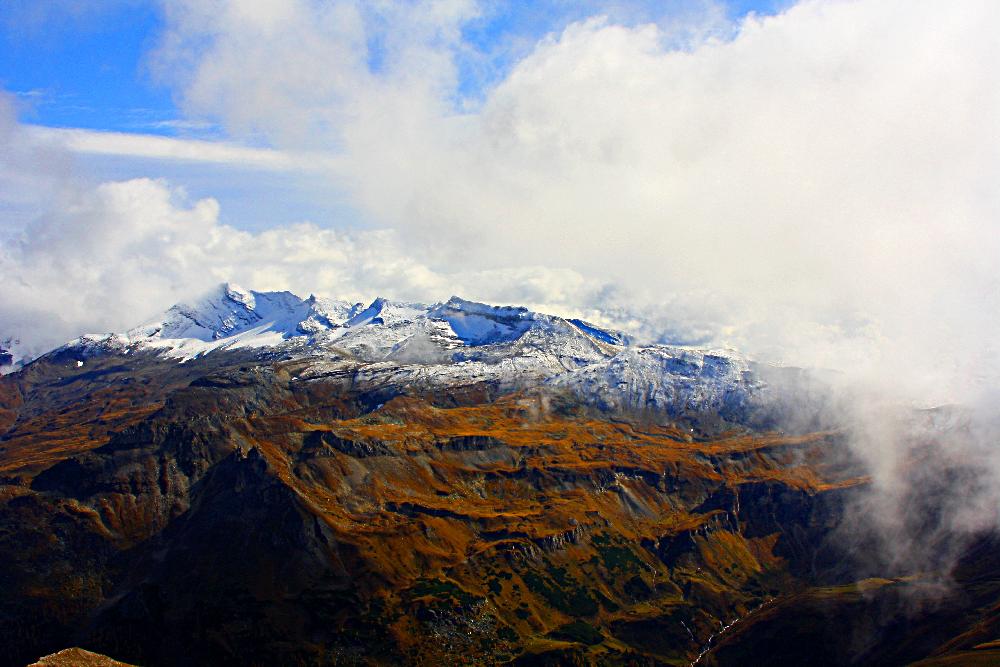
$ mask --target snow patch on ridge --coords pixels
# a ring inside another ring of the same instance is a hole
[[[605,343],[612,345],[625,345],[628,339],[621,334],[605,330],[594,325],[579,319],[569,319],[568,321],[584,333]]]
[[[3,375],[14,372],[19,369],[30,359],[23,350],[20,340],[15,338],[9,337],[10,338],[0,339],[0,375]]]
[[[445,303],[431,311],[430,316],[447,321],[457,337],[467,345],[475,346],[515,340],[521,336],[539,319],[537,315],[522,307],[505,306],[501,307],[463,300],[454,295]]]

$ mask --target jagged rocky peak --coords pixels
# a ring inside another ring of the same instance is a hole
[[[349,320],[365,309],[364,304],[324,298],[312,294],[304,301],[308,308],[307,317],[298,323],[296,327],[297,332],[306,335],[314,335],[343,326]]]
[[[310,377],[341,372],[343,364],[370,365],[363,370],[366,383],[445,388],[485,383],[508,388],[542,383],[578,394],[583,399],[613,408],[652,410],[671,413],[684,410],[710,408],[736,418],[746,412],[754,396],[765,388],[742,357],[694,349],[659,345],[639,346],[621,333],[584,321],[536,312],[521,306],[496,306],[452,296],[448,301],[432,305],[392,301],[380,296],[367,305],[312,296],[303,299],[290,292],[259,292],[224,283],[197,300],[172,306],[160,319],[122,334],[87,335],[65,346],[80,358],[107,352],[122,353],[143,349],[184,363],[221,350],[254,349],[262,353],[309,360]]]
[[[525,333],[534,323],[540,321],[541,317],[523,307],[495,306],[465,300],[453,295],[448,301],[431,311],[431,316],[442,319],[448,322],[458,338],[468,345],[480,345],[515,340]]]
[[[158,320],[136,328],[128,332],[129,338],[194,339],[205,341],[219,340],[261,326],[276,330],[293,328],[322,307],[299,298],[290,292],[258,292],[244,289],[232,283],[227,283],[218,286],[202,297],[192,302],[174,305]]]
[[[628,346],[628,339],[622,334],[579,320],[538,313],[521,306],[495,306],[454,296],[445,302],[433,305],[392,301],[380,296],[367,305],[311,295],[304,299],[288,291],[266,292],[245,289],[233,283],[224,283],[199,298],[174,305],[159,318],[121,334],[88,335],[72,343],[120,348],[138,345],[174,352],[186,358],[227,347],[272,347],[286,341],[301,347],[304,341],[321,348],[336,341],[338,347],[350,349],[354,343],[366,358],[398,350],[409,338],[428,339],[444,350],[457,346],[476,347],[512,343],[532,332],[532,343],[547,347],[559,346],[563,342],[582,337],[592,342],[616,346]]]
[[[565,320],[561,317],[534,312],[522,306],[496,306],[467,300],[453,295],[448,301],[431,310],[431,316],[447,321],[458,337],[467,345],[484,345],[517,340],[530,330],[540,330],[550,333],[560,332],[571,335],[581,333],[600,342],[615,345],[626,345],[627,339],[622,333],[606,330],[578,319]]]
[[[225,283],[219,286],[223,293],[225,298],[243,305],[249,310],[253,310],[256,304],[256,300],[252,291],[246,290],[239,286],[233,283]]]
[[[418,303],[395,302],[383,297],[377,297],[371,304],[357,312],[343,324],[347,327],[359,327],[367,325],[383,325],[396,326],[413,322],[427,316],[428,306]]]
[[[313,296],[303,299],[288,291],[264,292],[245,289],[233,283],[225,283],[216,287],[200,298],[172,306],[158,319],[128,331],[126,335],[132,342],[147,339],[169,340],[192,339],[206,342],[217,341],[252,331],[259,333],[265,331],[277,332],[287,338],[298,335],[312,335],[340,327],[364,309],[362,304]]]

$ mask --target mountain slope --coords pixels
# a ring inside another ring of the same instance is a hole
[[[801,664],[842,635],[866,640],[847,651],[821,650],[832,664],[888,664],[988,650],[993,621],[973,622],[1000,601],[1000,584],[988,540],[970,549],[958,584],[963,592],[939,612],[931,607],[880,616],[887,624],[870,633],[865,619],[933,575],[883,565],[861,549],[845,549],[839,530],[870,483],[837,426],[817,420],[798,430],[774,420],[786,388],[735,354],[633,344],[623,335],[554,316],[451,299],[434,307],[377,300],[368,307],[226,288],[194,306],[176,306],[155,323],[124,334],[83,337],[0,379],[0,404],[6,417],[0,448],[0,571],[0,663],[17,665],[74,644],[142,665],[231,664],[746,664],[768,654]]]
[[[487,400],[465,391],[446,397],[399,396],[370,411],[364,396],[322,380],[303,380],[292,363],[220,370],[171,393],[161,411],[113,436],[109,444],[54,465],[18,489],[1,518],[21,536],[32,526],[43,534],[69,518],[65,551],[45,549],[17,567],[21,578],[9,582],[19,606],[5,612],[30,626],[25,604],[43,618],[46,602],[66,599],[69,572],[84,569],[96,588],[76,593],[84,644],[137,663],[180,664],[190,655],[213,663],[303,663],[351,654],[386,663],[455,661],[461,655],[489,664],[502,654],[512,659],[538,642],[574,652],[576,632],[590,632],[593,656],[645,654],[688,660],[731,610],[748,610],[763,600],[770,580],[788,578],[786,559],[806,546],[784,542],[778,533],[749,538],[731,493],[752,497],[784,488],[807,507],[831,506],[860,482],[848,470],[831,468],[827,479],[794,463],[793,452],[817,452],[831,442],[829,435],[738,437],[689,442],[690,434],[672,427],[609,422],[568,396],[518,393]],[[646,645],[645,620],[667,614],[691,628],[675,646]],[[101,555],[87,565],[73,564],[80,551]],[[803,531],[810,531],[812,509],[802,510]],[[8,558],[19,542],[0,545]]]

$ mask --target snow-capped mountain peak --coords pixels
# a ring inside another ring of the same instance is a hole
[[[525,333],[538,319],[537,315],[522,307],[494,306],[465,300],[453,295],[448,301],[432,309],[429,316],[447,321],[458,338],[468,345],[482,345],[515,340]]]
[[[313,335],[342,326],[364,308],[360,305],[311,295],[304,300],[290,292],[261,292],[250,290],[228,283],[219,286],[197,300],[172,306],[160,318],[130,330],[126,334],[130,340],[182,340],[191,339],[206,342],[223,340],[261,327],[268,332],[280,334],[284,338]]]
[[[746,361],[737,355],[720,355],[711,351],[658,345],[637,347],[626,335],[580,320],[539,313],[517,306],[496,306],[455,297],[434,305],[399,302],[379,297],[367,305],[310,296],[305,300],[289,292],[259,292],[224,283],[193,302],[175,305],[154,321],[121,334],[86,336],[65,347],[79,350],[80,358],[104,351],[130,352],[143,350],[185,361],[221,350],[255,350],[311,360],[305,377],[344,372],[345,364],[354,369],[354,382],[389,383],[404,386],[454,386],[485,382],[506,387],[544,384],[553,388],[571,391],[598,405],[663,411],[686,410],[699,405],[729,414],[738,413],[762,384],[753,376]]]
[[[233,283],[224,283],[221,287],[225,294],[225,297],[237,303],[243,304],[247,309],[252,310],[256,307],[256,301],[253,292],[245,289]]]

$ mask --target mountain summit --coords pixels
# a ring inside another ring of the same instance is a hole
[[[184,362],[224,350],[253,350],[264,355],[308,359],[315,375],[343,371],[346,366],[363,368],[381,378],[391,374],[397,381],[433,388],[490,382],[504,389],[536,383],[563,388],[599,405],[640,410],[722,412],[726,418],[738,418],[765,384],[751,372],[751,363],[733,352],[661,345],[643,346],[634,344],[627,335],[585,321],[534,312],[523,307],[487,305],[453,296],[446,302],[430,305],[377,298],[367,306],[311,296],[303,300],[289,292],[259,292],[224,283],[198,301],[173,306],[156,320],[123,333],[89,334],[61,348],[81,357],[106,352],[149,352]]]

